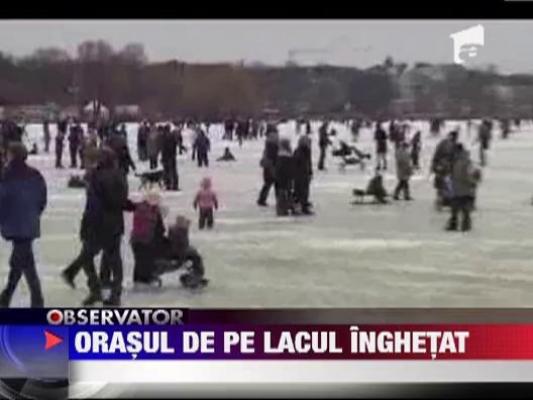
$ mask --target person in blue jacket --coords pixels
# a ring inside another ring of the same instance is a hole
[[[10,268],[7,284],[0,295],[0,307],[9,307],[14,292],[23,274],[30,289],[31,307],[44,307],[44,302],[39,278],[36,268],[33,251],[33,242],[41,235],[40,222],[41,216],[47,206],[47,189],[45,180],[39,171],[27,165],[26,161],[28,154],[27,150],[22,143],[11,143],[8,150],[7,159],[8,163],[0,184],[0,229],[2,237],[7,241],[11,241],[13,248],[9,264]]]

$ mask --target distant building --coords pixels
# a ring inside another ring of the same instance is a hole
[[[141,116],[141,109],[139,105],[119,105],[115,106],[114,111],[115,115],[119,117],[124,117],[137,118]]]
[[[70,105],[61,109],[59,113],[59,117],[62,119],[67,118],[79,118],[80,116],[79,107],[74,105]]]
[[[90,118],[94,117],[107,118],[109,117],[109,110],[104,104],[100,103],[96,100],[93,100],[83,107],[83,113],[85,117],[89,117]]]
[[[2,118],[17,119],[23,120],[27,122],[41,122],[45,119],[50,118],[50,113],[51,111],[49,105],[21,105],[19,106],[8,106],[2,107]]]
[[[412,98],[401,98],[399,99],[395,99],[391,100],[391,102],[389,106],[391,114],[395,116],[400,117],[406,115],[410,115],[416,112],[416,101]]]

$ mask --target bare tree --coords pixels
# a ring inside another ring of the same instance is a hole
[[[118,54],[118,57],[123,61],[129,64],[132,64],[136,66],[145,66],[148,62],[148,58],[145,52],[144,46],[139,43],[130,43],[125,46],[121,50]]]
[[[67,62],[72,60],[68,52],[60,48],[52,47],[46,48],[40,48],[34,51],[30,58],[43,63],[62,63]]]
[[[96,119],[100,114],[102,105],[105,104],[112,110],[113,96],[113,88],[110,79],[111,66],[113,61],[114,51],[110,44],[102,40],[96,41],[87,41],[80,44],[77,49],[80,87],[81,98],[90,101],[95,101],[96,105],[93,112],[93,119]]]

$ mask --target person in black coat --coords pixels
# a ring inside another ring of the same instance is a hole
[[[410,155],[411,153],[411,158],[413,166],[416,169],[420,169],[420,165],[419,160],[420,162],[420,154],[422,146],[421,137],[421,132],[417,131],[413,137],[410,142],[411,150]]]
[[[87,175],[87,200],[81,224],[80,235],[82,246],[80,254],[62,273],[63,278],[70,286],[74,287],[74,279],[77,273],[83,268],[87,276],[90,294],[82,303],[86,307],[102,300],[101,285],[94,267],[94,257],[103,251],[103,256],[106,261],[106,265],[111,271],[111,296],[104,301],[104,305],[116,306],[120,305],[123,275],[121,254],[120,250],[124,228],[124,211],[132,211],[136,208],[128,198],[128,192],[123,175],[118,166],[117,156],[108,146],[100,150],[99,160],[97,168]]]
[[[311,149],[311,142],[308,136],[301,136],[298,142],[298,145],[293,155],[295,201],[300,205],[301,212],[306,215],[312,214],[310,210],[309,194],[310,190],[310,183],[313,175]]]
[[[72,124],[70,127],[69,137],[68,135],[70,158],[70,168],[77,168],[78,166],[77,160],[83,139],[83,132],[81,128],[78,124]]]
[[[149,128],[145,120],[138,126],[137,139],[137,151],[139,160],[143,162],[148,159],[147,148],[147,141],[149,132]]]
[[[383,169],[386,170],[387,168],[387,135],[385,131],[382,127],[381,123],[377,123],[374,139],[376,143],[376,153],[377,167],[376,165],[377,170]]]
[[[278,156],[275,168],[275,183],[277,190],[276,200],[277,198],[276,210],[278,216],[284,216],[288,215],[290,210],[293,210],[292,201],[292,191],[294,175],[294,169],[293,160],[290,143],[289,139],[282,139],[279,143],[279,149]]]
[[[200,128],[198,128],[197,135],[195,142],[195,146],[197,155],[198,168],[203,166],[208,167],[209,165],[208,153],[210,150],[210,141],[205,132]]]
[[[182,126],[178,125],[177,127],[176,125],[175,134],[177,143],[179,151],[179,155],[181,155],[184,153],[186,153],[186,148],[183,144],[183,137],[182,130]]]
[[[57,133],[55,139],[55,144],[56,162],[55,164],[56,168],[63,168],[62,161],[63,152],[64,146],[64,140],[66,136],[67,130],[67,124],[68,126],[67,120],[60,120],[57,124]]]
[[[125,178],[129,173],[131,168],[134,172],[136,170],[136,166],[131,156],[127,142],[127,141],[121,134],[115,133],[109,137],[107,141],[107,145],[113,150],[117,157],[118,166]]]
[[[226,140],[232,141],[233,140],[234,122],[232,119],[226,119],[224,122],[224,132],[223,139]]]
[[[307,134],[305,135],[310,135],[312,133],[311,124],[309,120],[306,120],[305,125],[306,129],[305,133]]]
[[[38,170],[28,166],[26,162],[28,152],[22,143],[10,143],[7,156],[8,162],[0,183],[0,229],[3,238],[12,243],[13,249],[9,263],[10,267],[7,284],[0,296],[0,307],[9,307],[10,301],[23,274],[30,289],[31,307],[44,307],[44,302],[40,282],[36,269],[33,251],[33,241],[40,237],[40,218],[47,205],[47,189],[45,180]]]
[[[320,170],[324,170],[325,168],[324,163],[325,165],[326,150],[327,148],[331,143],[328,136],[328,123],[327,121],[323,123],[319,129],[319,140],[320,156],[318,165],[318,169]]]
[[[43,123],[44,144],[44,149],[45,153],[49,153],[51,139],[50,128],[48,119],[45,119]]]
[[[262,158],[261,159],[260,164],[263,170],[263,185],[258,198],[257,204],[263,207],[267,207],[267,199],[271,188],[275,181],[275,171],[278,155],[278,145],[279,139],[277,130],[273,130],[268,133]]]
[[[247,137],[248,133],[248,129],[249,127],[247,121],[243,119],[241,119],[237,122],[236,131],[236,135],[238,140],[239,146],[242,146],[243,142]]]
[[[179,180],[176,160],[177,156],[178,138],[175,131],[171,130],[170,125],[166,125],[163,132],[162,141],[162,161],[164,172],[164,181],[167,190],[175,191],[179,191]]]

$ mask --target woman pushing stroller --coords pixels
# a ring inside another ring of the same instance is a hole
[[[185,273],[181,275],[180,280],[183,285],[188,288],[204,287],[208,282],[204,277],[205,271],[202,258],[198,252],[189,242],[189,233],[190,221],[181,215],[177,217],[174,224],[169,227],[167,236],[165,233],[165,228],[163,220],[166,210],[162,205],[160,195],[156,190],[152,190],[144,196],[143,202],[137,203],[134,214],[133,229],[131,236],[131,244],[135,260],[134,273],[134,282],[136,286],[140,284],[162,286],[161,275],[183,269]]]

